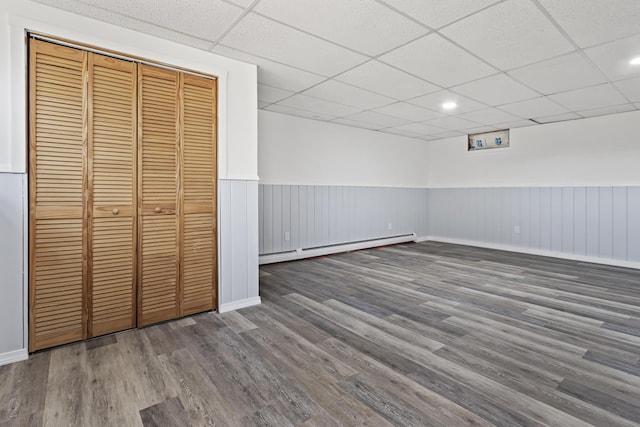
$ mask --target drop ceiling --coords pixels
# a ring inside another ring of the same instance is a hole
[[[241,0],[38,0],[39,2],[258,65],[258,100],[260,109],[426,140],[431,140],[478,132],[576,119],[640,109],[640,65],[632,66],[629,61],[640,56],[640,0]],[[450,111],[441,108],[444,102],[455,102],[458,107]]]

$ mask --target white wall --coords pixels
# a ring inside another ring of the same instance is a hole
[[[268,111],[259,111],[259,175],[262,183],[271,184],[348,185],[359,186],[416,187],[427,187],[426,159],[427,155],[427,142],[414,139],[330,123],[295,117]]]
[[[510,147],[468,152],[466,136],[430,142],[427,158],[428,184],[430,188],[477,187],[576,186],[621,186],[640,185],[640,111],[625,113],[523,128],[511,129]]]
[[[25,224],[27,211],[15,206],[24,206],[23,188],[26,181],[26,85],[25,78],[26,64],[25,31],[29,30],[80,42],[156,61],[179,66],[219,76],[218,114],[219,180],[233,181],[234,185],[256,187],[254,191],[247,194],[245,204],[235,204],[226,211],[236,219],[231,229],[219,228],[219,244],[220,292],[228,310],[259,301],[257,290],[258,247],[256,230],[258,221],[257,203],[257,70],[255,66],[151,36],[24,0],[1,0],[0,5],[0,159],[2,220],[0,224],[0,253],[20,254],[21,259],[27,253],[26,232],[14,233],[15,224]],[[0,364],[26,355],[26,302],[23,297],[27,282],[26,263],[19,263],[10,257],[0,257]],[[239,234],[247,239],[246,245],[228,245],[223,239],[234,240]],[[228,274],[229,270],[236,271],[240,268],[248,270],[246,275]],[[20,203],[13,200],[20,195]]]
[[[425,142],[414,139],[259,110],[259,173],[262,183],[273,184],[339,185],[438,188],[472,187],[579,186],[640,185],[640,142],[640,111],[515,129],[511,129],[511,144],[508,148],[467,152],[466,136],[437,141]]]

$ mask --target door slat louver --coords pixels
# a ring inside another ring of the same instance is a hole
[[[142,326],[177,317],[180,312],[179,301],[180,292],[178,288],[179,280],[178,208],[179,168],[179,113],[178,109],[179,73],[140,64],[138,75],[139,94],[138,115],[139,148],[138,153],[139,171],[138,193],[139,239],[139,301],[138,324]]]
[[[98,55],[91,55],[90,60],[90,167],[89,173],[90,201],[92,205],[90,275],[90,335],[95,336],[135,327],[136,323],[136,240],[137,234],[136,199],[136,170],[137,166],[136,137],[137,124],[136,115],[136,63]]]
[[[216,163],[215,140],[215,81],[193,76],[184,76],[183,89],[183,184],[184,191],[183,228],[183,261],[181,278],[183,282],[183,315],[190,314],[212,309],[216,305],[214,289],[217,276],[215,234],[216,221],[215,198]]]
[[[86,237],[83,225],[84,204],[83,189],[85,185],[87,112],[86,107],[86,89],[83,78],[88,53],[31,39],[30,48],[30,246],[30,347],[32,351],[86,338],[86,312],[84,302],[86,285],[84,280],[86,269]],[[61,156],[62,145],[65,149]]]

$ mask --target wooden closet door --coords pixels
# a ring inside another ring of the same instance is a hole
[[[139,284],[138,299],[138,325],[142,326],[179,316],[181,295],[179,272],[180,253],[179,248],[179,209],[181,205],[178,200],[180,183],[179,154],[180,119],[179,112],[179,97],[180,77],[179,73],[145,65],[138,65],[138,89],[139,93],[138,112],[138,165],[139,171],[138,200]]]
[[[87,315],[85,301],[87,263],[86,230],[83,226],[86,198],[82,191],[86,188],[87,109],[84,76],[87,64],[87,53],[82,51],[30,39],[29,97],[30,121],[30,168],[29,172],[30,218],[29,316],[30,320],[29,349],[32,351],[86,338],[86,325]]]
[[[136,327],[136,232],[137,216],[136,171],[137,163],[136,140],[137,135],[136,126],[136,63],[90,53],[89,60],[89,167],[90,211],[92,216],[88,221],[90,227],[89,290],[89,336],[96,336]]]
[[[183,258],[181,279],[183,283],[183,311],[180,315],[187,315],[217,308],[217,283],[216,206],[216,191],[217,167],[215,124],[216,120],[216,84],[214,80],[185,75],[183,81],[183,183],[184,205],[182,222],[183,234]]]

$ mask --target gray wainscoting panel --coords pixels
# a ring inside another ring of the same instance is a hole
[[[531,187],[422,189],[410,188],[260,184],[259,189],[259,253],[266,254],[386,237],[407,233],[416,233],[418,237],[425,237],[476,242],[481,245],[496,245],[562,254],[634,262],[640,262],[640,187]]]
[[[633,260],[640,260],[640,187],[627,187],[627,251],[628,259]]]
[[[24,269],[23,260],[25,248],[23,232],[25,215],[24,205],[26,194],[26,174],[0,173],[0,355],[20,350],[26,347],[24,340],[24,316],[25,302],[23,301],[24,291],[23,271]]]
[[[250,180],[219,180],[219,193],[220,227],[218,235],[220,240],[219,266],[220,274],[219,294],[220,304],[228,304],[258,297],[258,182]]]
[[[414,233],[420,236],[427,236],[427,197],[428,189],[378,187],[287,185],[260,184],[259,188],[260,238],[259,248],[260,254],[268,254],[372,239]]]
[[[634,262],[640,262],[640,187],[549,187],[543,188],[467,188],[429,189],[428,197],[429,223],[428,233],[431,238],[454,239],[575,255]]]

